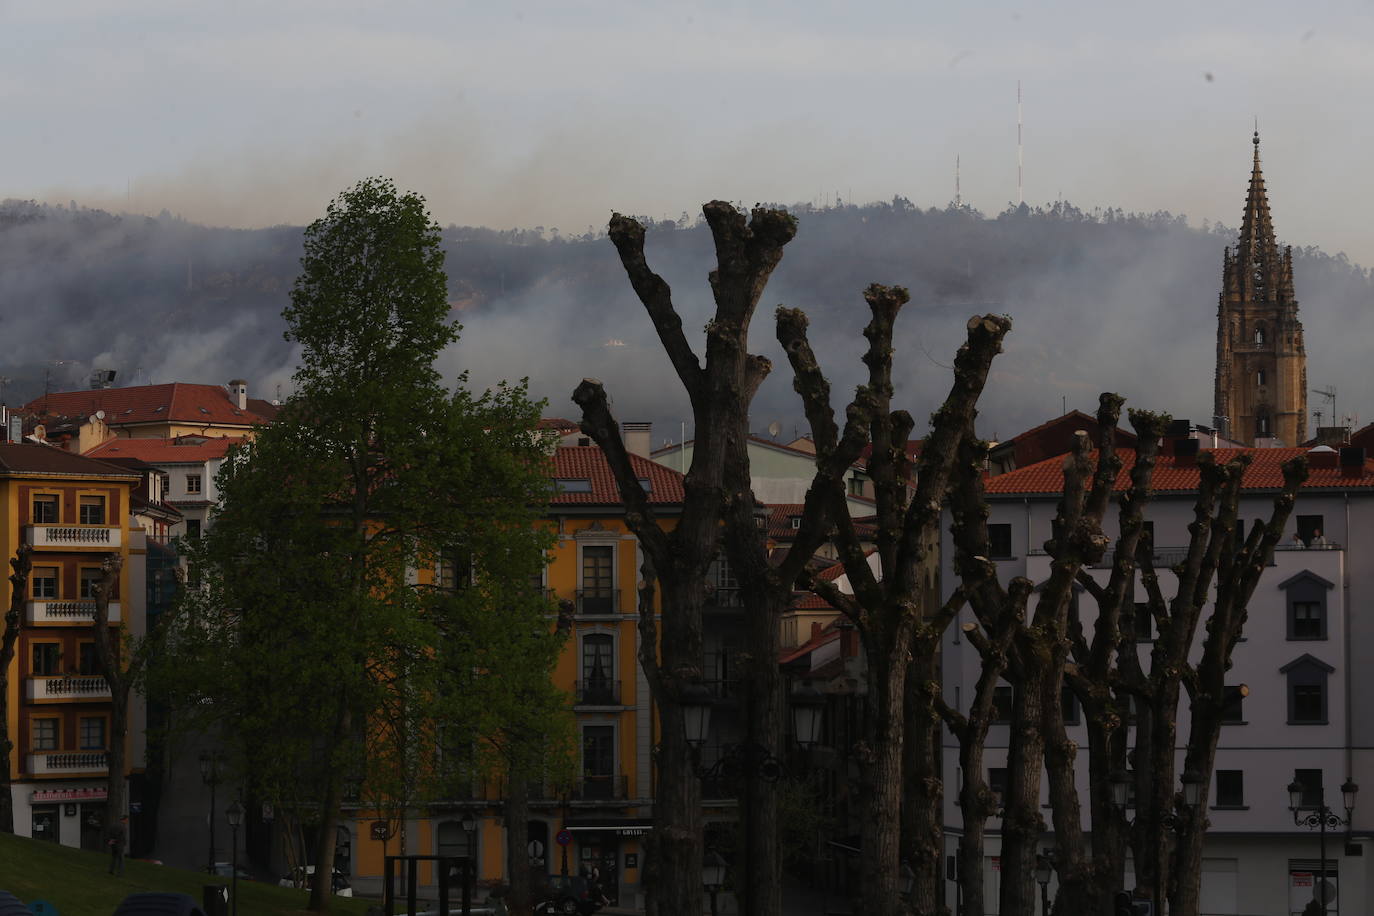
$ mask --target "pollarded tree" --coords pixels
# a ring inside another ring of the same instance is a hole
[[[452,671],[473,669],[453,662],[463,639],[463,615],[488,614],[522,628],[545,612],[543,596],[531,590],[504,592],[497,608],[485,583],[528,583],[544,562],[545,535],[535,523],[548,491],[545,444],[532,434],[539,412],[520,385],[482,394],[446,389],[432,365],[439,352],[458,338],[449,311],[439,232],[417,194],[401,194],[389,180],[369,179],[346,191],[306,230],[302,271],[286,308],[287,338],[301,346],[298,388],[273,425],[224,463],[219,482],[223,505],[190,556],[202,586],[188,591],[189,612],[179,632],[171,669],[195,671],[182,685],[186,714],[217,718],[239,749],[244,776],[255,792],[318,813],[314,865],[327,874],[335,856],[335,828],[345,793],[368,774],[371,732],[390,703],[403,702],[418,735],[435,734],[441,725],[477,740],[482,717],[451,683]],[[475,587],[456,590],[443,602],[431,601],[422,584],[438,559],[460,556],[470,563]],[[328,885],[321,880],[312,891],[311,909],[328,908]],[[425,765],[442,766],[451,756],[426,755]]]
[[[32,565],[30,547],[22,544],[10,561],[12,571],[9,578],[11,588],[9,605],[3,619],[3,631],[0,635],[0,832],[10,833],[14,831],[10,759],[15,745],[9,733],[8,703],[9,693],[9,670],[15,654],[15,648],[23,622],[23,608],[27,593],[28,580]]]

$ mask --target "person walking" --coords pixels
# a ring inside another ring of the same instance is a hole
[[[110,857],[109,874],[123,876],[125,846],[127,839],[128,816],[121,816],[110,828],[107,834],[107,844],[110,850]]]

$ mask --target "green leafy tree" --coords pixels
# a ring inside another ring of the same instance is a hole
[[[188,724],[213,718],[237,748],[244,780],[255,794],[314,821],[317,831],[311,857],[321,875],[330,873],[341,805],[372,778],[418,800],[465,764],[465,755],[438,753],[440,744],[474,746],[494,724],[472,682],[501,672],[483,667],[482,651],[523,640],[540,624],[548,631],[544,598],[528,585],[544,563],[548,537],[534,524],[547,498],[546,444],[533,433],[539,412],[521,384],[479,394],[445,388],[432,362],[459,334],[450,317],[439,232],[418,195],[400,193],[388,179],[367,179],[339,196],[305,234],[303,268],[284,313],[288,339],[301,347],[296,393],[249,447],[231,454],[218,480],[223,501],[206,536],[192,547],[190,563],[200,575],[166,672],[179,673]],[[503,652],[501,665],[547,664],[547,655]],[[317,881],[309,908],[328,909],[328,883]],[[439,589],[428,584],[430,570],[445,570]]]

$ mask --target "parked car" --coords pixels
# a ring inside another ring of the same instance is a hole
[[[314,865],[294,868],[290,873],[282,877],[278,885],[284,887],[303,888],[308,889],[312,887],[316,869]],[[343,897],[353,897],[353,892],[351,886],[344,874],[336,868],[332,870],[331,893]]]
[[[602,908],[600,903],[594,900],[589,881],[583,876],[550,875],[546,884],[539,891],[535,912],[539,914],[560,914],[560,916],[590,916]]]
[[[237,878],[242,881],[253,881],[254,878],[244,866],[240,865],[236,867],[232,863],[224,862],[216,862],[214,865],[213,874],[219,877],[226,878],[234,878],[235,869],[237,869]]]

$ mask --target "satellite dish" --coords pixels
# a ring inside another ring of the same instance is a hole
[[[767,430],[771,437],[777,438],[782,429],[782,425],[779,421],[775,420],[768,425]]]
[[[102,410],[97,410],[95,414],[95,418],[102,421],[105,417],[105,412]]]

